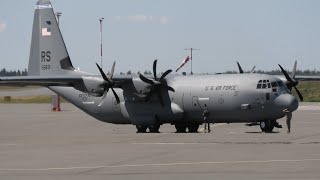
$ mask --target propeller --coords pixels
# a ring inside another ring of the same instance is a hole
[[[163,88],[169,91],[175,92],[175,91],[172,87],[168,86],[165,80],[165,78],[168,74],[172,72],[171,68],[164,73],[162,75],[159,79],[157,76],[157,61],[156,59],[153,63],[153,73],[154,79],[150,79],[145,77],[141,74],[139,75],[141,80],[146,83],[151,85],[150,91],[149,92],[146,97],[146,101],[148,101],[151,97],[155,93],[158,97],[162,106],[164,106],[164,101],[162,97],[161,90]]]
[[[96,63],[97,66],[100,72],[102,77],[104,80],[104,82],[100,85],[103,87],[104,91],[101,102],[100,102],[98,106],[101,106],[104,102],[106,98],[107,94],[109,90],[110,89],[111,89],[115,97],[118,104],[120,103],[120,100],[118,96],[114,90],[113,87],[115,86],[115,82],[112,79],[114,72],[115,66],[115,62],[114,62],[112,67],[111,72],[109,76],[109,79],[103,71],[101,67]]]
[[[256,67],[257,66],[253,66],[252,71],[251,69],[251,73],[254,73],[254,71]]]
[[[241,74],[245,73],[244,72],[242,68],[239,63],[238,61],[237,63],[240,75]]]
[[[301,93],[296,86],[298,85],[298,82],[295,78],[297,65],[297,61],[295,61],[295,62],[291,76],[291,78],[288,74],[282,67],[280,64],[278,64],[282,72],[287,80],[287,81],[286,85],[290,91],[291,92],[293,87],[295,89],[301,101],[303,101],[303,97]]]
[[[245,73],[244,72],[239,62],[237,62],[238,67],[240,75],[241,74]],[[252,71],[251,69],[250,73],[254,73],[254,71],[256,67],[257,66],[253,66]]]

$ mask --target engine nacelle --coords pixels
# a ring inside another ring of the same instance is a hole
[[[87,93],[93,96],[98,97],[102,96],[104,92],[104,90],[103,86],[101,86],[104,82],[103,78],[97,77],[84,76],[83,78],[82,76],[83,82],[84,83],[80,83],[74,86],[74,88],[85,93]]]
[[[150,90],[150,85],[144,82],[139,78],[133,78],[132,81],[135,88],[138,93],[143,94],[148,93]]]

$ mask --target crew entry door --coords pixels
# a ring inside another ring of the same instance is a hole
[[[194,110],[198,110],[202,112],[204,111],[206,107],[209,108],[208,105],[209,107],[209,102],[210,98],[208,97],[201,97],[193,96],[192,101]]]

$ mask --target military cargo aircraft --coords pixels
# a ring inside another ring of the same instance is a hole
[[[43,86],[48,88],[96,119],[104,122],[118,124],[131,124],[136,126],[138,133],[153,132],[158,132],[161,125],[167,123],[175,126],[177,132],[197,132],[199,125],[203,124],[203,112],[206,108],[209,112],[208,121],[214,123],[236,123],[259,122],[262,130],[267,132],[272,131],[277,120],[285,116],[284,109],[292,114],[298,107],[298,101],[289,91],[295,87],[302,101],[302,95],[296,87],[298,80],[318,80],[318,77],[296,77],[294,72],[290,77],[280,65],[280,67],[285,76],[281,77],[255,73],[180,76],[176,75],[169,75],[172,70],[165,71],[160,77],[157,73],[157,59],[153,64],[153,76],[146,77],[142,75],[122,76],[114,76],[115,63],[110,74],[105,74],[101,67],[97,64],[100,74],[93,74],[76,70],[73,66],[56,20],[52,6],[49,0],[39,0],[36,5],[34,15],[32,37],[28,70],[28,76],[20,77],[0,77],[0,85],[25,86],[32,85]]]

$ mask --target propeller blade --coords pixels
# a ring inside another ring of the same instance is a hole
[[[303,97],[299,90],[294,86],[295,89],[301,101],[303,101]]]
[[[287,73],[282,67],[280,64],[278,64],[282,72],[286,78],[290,83],[290,84],[294,84],[293,80],[291,78]]]
[[[118,105],[120,102],[120,100],[117,94],[112,87],[111,89],[116,99]]]
[[[254,73],[254,71],[256,67],[257,66],[253,66],[252,71],[251,69],[251,73]]]
[[[170,91],[175,92],[175,90],[171,87],[167,85],[163,85],[163,87]]]
[[[96,63],[97,66],[104,80],[110,82],[105,74],[100,66]]]
[[[297,66],[297,59],[294,64],[293,70],[291,76],[293,78],[295,78]]]
[[[157,59],[156,59],[153,64],[153,72],[154,78],[156,81],[157,79],[158,81],[157,76],[156,72],[157,74],[156,69],[157,63]]]
[[[237,63],[240,75],[241,74],[245,72],[243,70],[239,63],[238,61]]]
[[[111,69],[110,75],[110,79],[112,79],[114,74],[115,68],[116,61],[115,63],[115,60]]]
[[[103,94],[102,99],[98,106],[99,106],[99,107],[103,105],[106,99],[107,93],[109,91],[105,91]]]
[[[162,81],[168,74],[172,72],[172,70],[170,69],[168,70],[164,73],[162,75],[160,78],[160,81]]]
[[[142,81],[149,84],[153,85],[155,83],[153,81],[147,78],[140,74],[139,76]]]

